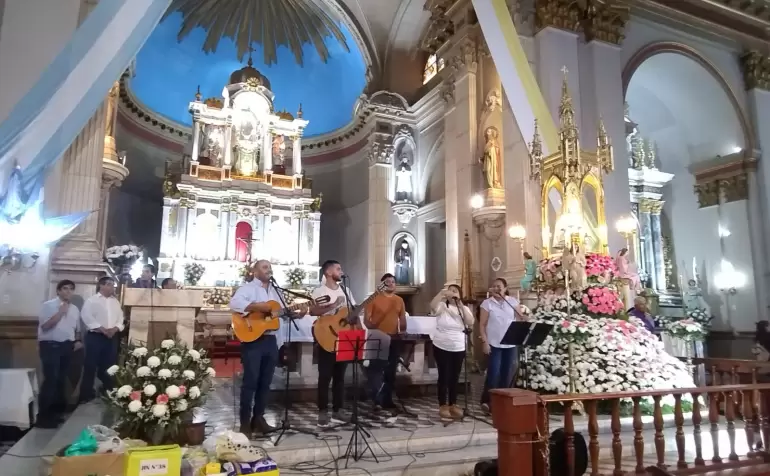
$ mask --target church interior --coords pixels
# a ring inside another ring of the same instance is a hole
[[[328,259],[340,262],[350,302],[381,293],[380,278],[390,272],[406,310],[408,347],[395,376],[405,411],[392,421],[366,420],[369,430],[345,427],[336,434],[341,446],[364,430],[370,456],[356,460],[346,474],[471,474],[478,463],[494,459],[501,475],[581,474],[582,453],[592,474],[693,474],[765,465],[770,445],[765,404],[770,366],[761,338],[770,310],[770,64],[765,35],[770,19],[758,2],[626,0],[295,0],[134,0],[0,1],[0,401],[24,388],[21,403],[0,404],[0,440],[8,440],[4,461],[21,474],[43,468],[63,476],[67,457],[56,453],[109,413],[96,404],[78,405],[57,431],[35,428],[33,417],[43,379],[40,349],[41,305],[57,297],[61,282],[72,282],[79,311],[110,277],[126,319],[120,354],[203,348],[202,381],[205,440],[223,438],[223,427],[233,424],[244,371],[230,303],[238,289],[254,280],[259,260],[268,260],[286,306],[311,301]],[[511,385],[523,393],[491,396],[516,402],[487,416],[477,404],[490,365],[480,314],[500,277],[521,319],[553,329],[538,345],[518,344],[522,363]],[[432,339],[436,331],[435,298],[452,284],[476,318],[469,328],[461,379],[466,406],[463,420],[446,426],[431,417],[439,378]],[[320,362],[309,315],[280,325],[281,361],[272,379],[268,421],[280,422],[290,395],[301,427],[313,419]],[[322,437],[301,434],[243,443],[285,471],[342,474]],[[566,433],[564,464],[536,453],[556,428]],[[65,398],[76,404],[83,356],[75,350]],[[171,281],[178,290],[137,290],[149,264],[153,289]],[[359,394],[357,370],[347,369],[347,395]],[[528,412],[539,415],[528,430],[510,423]],[[125,471],[97,474],[189,474],[132,472],[130,450]]]

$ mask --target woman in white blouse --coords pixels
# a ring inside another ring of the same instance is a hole
[[[450,285],[435,296],[430,304],[436,319],[436,329],[432,336],[433,349],[438,371],[438,391],[439,415],[441,419],[458,419],[463,417],[463,411],[457,405],[457,392],[459,377],[464,360],[466,347],[466,337],[465,330],[473,325],[473,316],[469,308],[462,303],[460,287],[456,285]]]
[[[484,353],[489,356],[485,384],[482,394],[481,407],[487,414],[490,410],[489,390],[497,388],[510,388],[517,369],[518,357],[518,350],[515,346],[505,345],[501,342],[510,324],[516,320],[523,320],[520,309],[520,303],[514,298],[508,295],[507,282],[502,278],[496,278],[490,291],[491,297],[487,298],[481,305],[480,318],[480,334],[484,347]]]

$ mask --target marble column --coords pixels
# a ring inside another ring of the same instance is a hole
[[[296,135],[293,140],[293,160],[292,167],[293,175],[302,175],[301,150],[301,142],[300,135]]]
[[[614,170],[603,178],[605,216],[608,230],[608,242],[610,253],[614,254],[623,246],[624,240],[620,233],[614,232],[616,223],[620,218],[630,215],[630,195],[625,137],[624,107],[622,73],[623,65],[620,46],[597,40],[593,40],[581,47],[580,94],[581,100],[579,112],[583,119],[580,134],[583,146],[591,151],[596,147],[599,121],[603,120],[610,142],[613,146]],[[615,31],[603,32],[605,37],[619,40],[622,36]],[[609,29],[617,27],[614,23]]]
[[[651,271],[653,289],[660,291],[666,291],[666,278],[662,236],[661,213],[663,202],[659,201],[652,206],[650,215],[652,242],[654,267],[654,271]]]
[[[231,143],[232,133],[232,126],[231,119],[228,118],[225,125],[222,130],[223,130],[224,140],[223,138],[224,156],[224,160],[223,167],[230,167],[232,160],[232,148]]]
[[[642,265],[646,273],[652,278],[654,283],[655,277],[655,272],[654,249],[652,234],[652,223],[649,203],[645,201],[640,203],[639,212],[639,217],[641,234],[640,239],[640,247],[642,251]]]
[[[311,226],[312,245],[310,247],[310,258],[307,264],[316,265],[317,267],[320,263],[320,227],[321,213],[312,213],[310,215],[309,222]]]
[[[187,222],[189,211],[186,199],[181,199],[176,206],[178,215],[176,227],[175,226],[176,234],[176,245],[175,250],[171,250],[174,257],[186,257],[187,255],[186,245],[187,227]]]
[[[50,280],[52,290],[60,279],[70,279],[75,282],[79,292],[85,296],[93,294],[97,280],[101,277],[109,273],[109,266],[104,262],[99,235],[100,214],[107,214],[108,210],[100,210],[102,195],[102,171],[107,107],[104,103],[89,121],[62,158],[61,180],[58,199],[57,214],[64,215],[86,211],[92,212],[80,225],[56,245],[52,253]]]
[[[369,257],[368,280],[364,288],[367,295],[374,290],[374,285],[384,273],[388,272],[389,242],[389,232],[388,228],[391,214],[388,196],[391,166],[393,157],[393,149],[389,141],[387,143],[373,144],[370,150],[369,183],[368,212],[368,231]],[[373,149],[382,153],[371,154]]]
[[[268,129],[268,130],[264,132],[263,141],[261,170],[263,173],[268,171],[272,171],[273,162],[272,161],[272,152],[273,136],[272,131]]]
[[[235,237],[236,227],[238,219],[238,207],[237,203],[231,203],[230,208],[228,213],[229,217],[229,221],[227,231],[227,248],[226,259],[231,260],[235,259],[235,252],[236,248],[235,243]]]
[[[292,247],[291,253],[292,259],[296,266],[300,264],[302,236],[302,227],[305,220],[303,217],[301,212],[296,212],[292,214],[291,224],[292,236],[290,247]]]
[[[530,180],[529,154],[528,145],[517,124],[514,114],[515,107],[509,103],[508,98],[504,94],[503,107],[503,156],[505,160],[504,173],[506,216],[506,232],[503,236],[506,241],[506,261],[505,276],[510,286],[517,286],[524,273],[524,264],[522,250],[530,252],[535,259],[541,258],[534,247],[542,248],[540,201],[540,182]],[[527,231],[523,244],[508,237],[507,230],[514,224],[523,225]]]
[[[163,202],[163,206],[160,249],[159,251],[160,257],[172,257],[174,254],[174,250],[176,242],[176,223],[179,219],[178,206],[178,202],[174,203],[173,199],[169,197],[164,197]],[[173,214],[177,217],[172,221]]]
[[[448,283],[459,283],[461,271],[465,231],[469,233],[472,250],[478,250],[477,228],[473,222],[470,200],[476,191],[474,185],[479,174],[477,160],[479,152],[477,146],[478,102],[477,79],[478,55],[478,46],[472,38],[464,38],[459,41],[447,67],[451,69],[444,81],[444,97],[448,102],[444,118],[445,136],[443,149],[445,156],[446,261],[446,279]],[[478,260],[472,260],[472,274],[478,275],[479,265]]]
[[[185,239],[184,241],[185,257],[193,257],[198,254],[197,243],[195,240],[195,229],[199,212],[196,202],[190,202],[188,206],[189,207],[186,225]]]
[[[219,215],[220,224],[219,225],[219,259],[223,260],[227,259],[228,243],[229,221],[229,204],[222,204],[220,208]]]
[[[193,141],[191,155],[191,162],[197,162],[199,154],[200,148],[200,128],[201,126],[197,118],[193,118]]]

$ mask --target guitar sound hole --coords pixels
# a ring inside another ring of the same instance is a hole
[[[339,322],[340,327],[347,327],[348,325],[348,323],[346,319],[341,319]]]

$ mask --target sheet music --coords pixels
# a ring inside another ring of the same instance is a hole
[[[364,351],[364,360],[388,360],[389,356],[389,351],[391,339],[390,335],[383,332],[378,329],[368,329]]]

